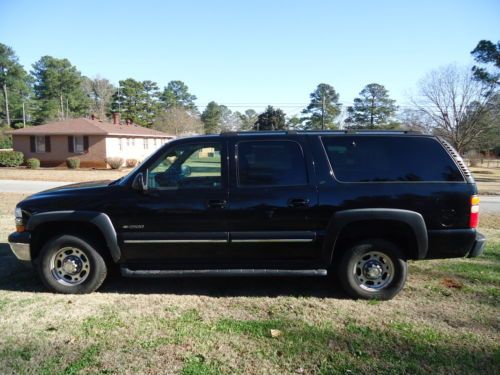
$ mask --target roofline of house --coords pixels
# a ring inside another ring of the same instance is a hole
[[[43,136],[59,135],[78,136],[100,136],[125,137],[151,138],[175,138],[175,136],[166,134],[144,134],[122,133],[105,133],[89,132],[78,134],[67,132],[32,132],[28,131],[24,132],[17,132],[14,130],[6,132],[6,134],[10,134],[16,136],[26,135],[27,136]]]

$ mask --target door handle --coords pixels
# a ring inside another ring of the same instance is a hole
[[[206,203],[209,208],[220,209],[225,208],[227,204],[227,201],[225,200],[210,200]]]
[[[288,207],[295,208],[304,208],[309,207],[309,199],[305,198],[293,198],[288,201]]]

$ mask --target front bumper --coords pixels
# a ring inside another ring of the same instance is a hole
[[[31,261],[30,240],[30,232],[15,232],[9,235],[8,241],[11,249],[15,256],[21,261]]]

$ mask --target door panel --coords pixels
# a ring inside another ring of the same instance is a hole
[[[124,214],[118,216],[117,225],[125,262],[140,262],[147,263],[153,261],[163,266],[168,265],[174,268],[198,264],[205,266],[209,263],[230,257],[228,243],[227,202],[228,196],[226,154],[224,141],[205,143],[188,143],[178,142],[172,145],[155,161],[147,168],[148,182],[148,191],[140,192],[130,189],[125,199],[121,199],[119,205]]]
[[[230,200],[230,248],[235,257],[244,260],[248,260],[256,267],[277,267],[284,263],[301,265],[319,260],[319,247],[316,238],[316,223],[314,219],[314,212],[317,207],[318,193],[315,185],[311,161],[303,150],[308,145],[296,140],[286,139],[257,139],[234,140],[229,146],[231,151]]]

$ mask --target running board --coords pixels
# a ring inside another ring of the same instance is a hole
[[[122,276],[127,277],[147,277],[151,278],[172,277],[214,277],[219,276],[223,277],[238,276],[255,276],[259,277],[266,276],[327,276],[327,269],[321,269],[294,270],[284,269],[215,269],[193,270],[133,270],[122,266],[121,271]]]

